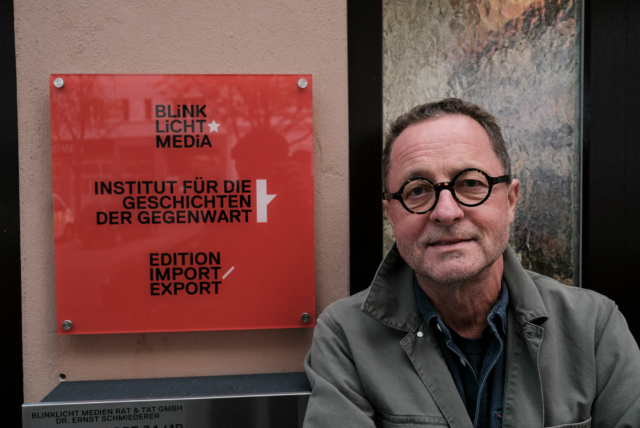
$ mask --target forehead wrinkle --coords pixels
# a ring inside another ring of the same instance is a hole
[[[402,181],[418,176],[422,176],[433,180],[437,178],[444,180],[450,180],[458,173],[464,169],[471,168],[485,169],[481,162],[474,161],[469,159],[469,153],[478,147],[473,143],[457,143],[460,150],[453,153],[448,153],[446,149],[450,144],[439,144],[438,147],[425,147],[424,144],[417,143],[408,146],[397,155],[397,167],[400,171]],[[471,150],[467,150],[464,146],[470,146]]]
[[[388,180],[395,180],[388,185],[400,185],[408,179],[417,176],[421,176],[437,182],[449,181],[459,172],[467,168],[475,168],[483,170],[490,175],[495,175],[503,170],[498,157],[494,152],[485,130],[474,120],[465,116],[455,115],[448,115],[413,124],[401,133],[392,149]]]
[[[477,150],[478,146],[477,141],[470,136],[468,130],[469,126],[463,126],[444,129],[437,127],[428,131],[422,130],[420,125],[430,124],[437,119],[419,123],[412,125],[403,132],[396,141],[396,143],[392,149],[391,163],[393,164],[394,159],[402,159],[406,153],[417,150],[430,153],[424,157],[441,157],[441,152],[446,152],[450,145],[468,146],[470,150],[464,150],[458,154],[466,153]],[[476,127],[481,127],[475,122],[470,119]],[[484,130],[481,131],[485,135]]]

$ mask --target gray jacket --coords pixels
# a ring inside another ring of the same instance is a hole
[[[305,368],[313,389],[304,422],[304,427],[387,427],[391,428],[434,427],[473,428],[433,333],[423,321],[415,300],[412,269],[408,267],[394,247],[382,263],[369,289],[331,305],[320,316],[314,334],[313,345],[305,361]],[[509,292],[503,421],[503,428],[550,427],[575,428],[605,428],[640,427],[640,351],[615,303],[594,291],[563,285],[549,278],[524,270],[509,247],[504,254],[504,276]]]

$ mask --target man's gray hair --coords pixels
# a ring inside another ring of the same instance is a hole
[[[394,144],[399,135],[411,125],[433,118],[441,117],[447,115],[465,115],[479,123],[485,130],[491,143],[492,149],[500,160],[503,170],[503,174],[511,174],[511,162],[500,128],[495,117],[475,104],[455,98],[448,98],[440,101],[419,105],[394,120],[385,141],[382,159],[382,178],[384,191],[390,191],[387,187],[387,180],[391,167],[391,152]]]

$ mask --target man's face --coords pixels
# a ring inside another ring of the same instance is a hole
[[[495,262],[499,259],[508,244],[509,226],[513,221],[520,183],[514,179],[511,183],[501,183],[494,186],[489,199],[479,206],[467,207],[458,204],[448,190],[442,190],[435,209],[423,215],[412,214],[405,210],[399,200],[384,201],[385,212],[392,226],[400,254],[421,278],[444,284],[452,284],[471,279],[487,268],[497,268]],[[389,191],[396,192],[406,180],[413,177],[425,177],[436,183],[451,181],[457,173],[467,168],[478,168],[494,178],[503,175],[502,167],[482,126],[469,117],[461,115],[449,115],[431,119],[409,126],[397,139],[391,151],[391,166],[387,180]]]

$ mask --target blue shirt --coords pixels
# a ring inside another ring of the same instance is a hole
[[[501,291],[496,303],[487,318],[488,324],[480,339],[466,339],[447,327],[431,304],[427,296],[415,279],[414,283],[418,307],[426,323],[435,333],[437,340],[454,382],[475,428],[500,428],[502,424],[502,407],[504,391],[504,361],[507,321],[506,312],[509,298],[507,288],[503,279]]]

